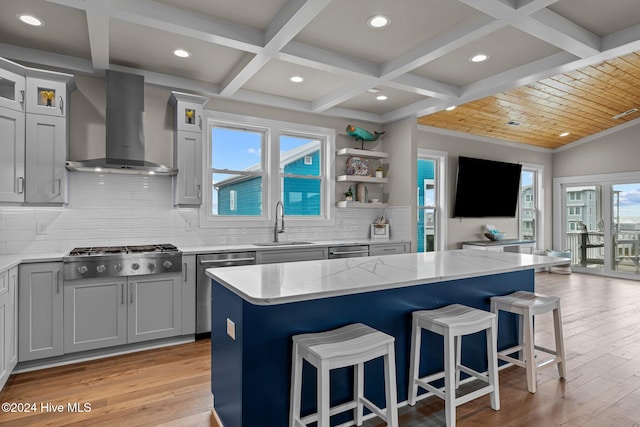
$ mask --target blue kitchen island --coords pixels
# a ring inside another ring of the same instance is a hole
[[[211,383],[215,411],[225,427],[288,426],[292,336],[301,333],[324,331],[360,321],[395,337],[396,373],[399,403],[407,399],[411,321],[411,313],[416,310],[435,308],[454,303],[489,310],[489,297],[521,290],[534,291],[534,268],[565,263],[563,258],[474,250],[456,250],[437,253],[416,253],[371,257],[337,259],[211,269],[206,272],[212,280],[212,338]],[[365,393],[376,405],[384,406],[383,370],[381,359],[366,364]],[[421,374],[442,369],[442,337],[424,333]],[[484,335],[474,335],[464,339],[463,363],[481,372],[486,370]],[[331,400],[333,405],[350,400],[352,393],[352,368],[345,368],[331,373]],[[304,369],[302,406],[303,414],[315,411],[315,369],[306,363]],[[498,346],[504,348],[515,344],[517,337],[517,322],[511,315],[501,313]],[[348,421],[352,414],[332,417],[332,426]]]

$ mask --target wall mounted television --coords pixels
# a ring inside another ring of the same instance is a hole
[[[460,156],[458,162],[455,203],[453,217],[459,217],[480,218],[485,217],[515,217],[518,200],[522,165]]]

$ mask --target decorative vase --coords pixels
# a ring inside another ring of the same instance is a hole
[[[358,183],[356,186],[356,199],[357,201],[362,203],[366,203],[366,199],[367,193],[366,186],[362,183]]]

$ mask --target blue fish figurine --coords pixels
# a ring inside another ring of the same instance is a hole
[[[366,130],[362,128],[351,125],[347,125],[346,129],[346,133],[350,136],[354,137],[356,141],[376,141],[379,137],[386,132],[379,132],[375,131],[373,134]]]

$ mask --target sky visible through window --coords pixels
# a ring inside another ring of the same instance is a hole
[[[626,222],[631,222],[640,223],[640,183],[633,183],[629,184],[619,184],[613,186],[613,192],[620,192],[619,195],[620,204],[619,208],[620,216],[620,220]]]

